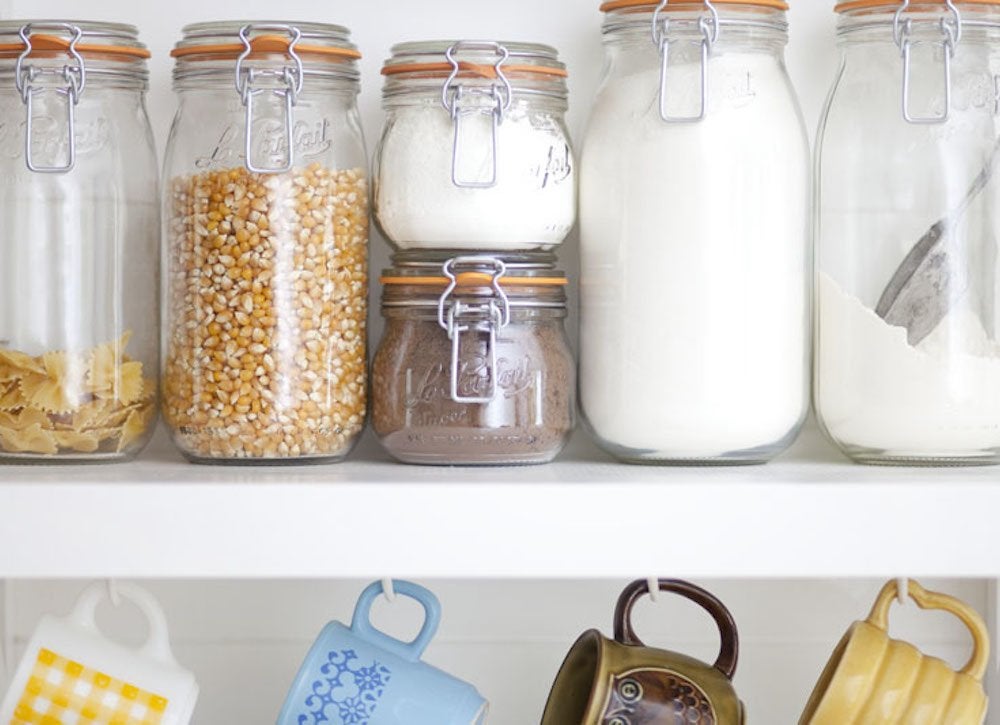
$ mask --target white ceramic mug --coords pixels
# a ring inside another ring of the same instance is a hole
[[[134,585],[118,584],[119,595],[137,606],[148,621],[149,634],[144,646],[134,649],[107,639],[98,629],[95,618],[97,606],[108,596],[108,588],[101,584],[92,585],[83,592],[70,615],[65,618],[43,617],[31,640],[0,708],[0,723],[7,725],[40,725],[57,722],[63,725],[80,722],[121,722],[130,725],[188,725],[198,696],[198,687],[193,674],[178,665],[171,651],[165,615],[157,600],[146,590]]]

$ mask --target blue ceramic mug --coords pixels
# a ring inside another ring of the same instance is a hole
[[[380,581],[365,588],[358,601],[350,628],[336,621],[330,623],[323,629],[299,670],[276,725],[479,725],[485,721],[488,705],[473,686],[427,664],[420,659],[438,629],[441,611],[440,602],[429,590],[410,582],[398,581],[393,584],[396,593],[416,600],[424,609],[425,621],[416,639],[408,643],[396,639],[374,628],[370,619],[371,607],[384,590]]]

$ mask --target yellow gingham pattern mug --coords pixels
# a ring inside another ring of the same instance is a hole
[[[122,598],[130,601],[142,611],[149,623],[149,638],[142,648],[135,650],[106,639],[97,628],[94,618],[97,606],[108,593],[103,585],[93,585],[82,594],[72,614],[66,619],[44,617],[31,641],[0,709],[0,725],[188,725],[199,692],[193,676],[177,664],[170,650],[165,617],[156,600],[146,590],[121,583],[118,588]]]
[[[68,725],[72,723],[99,723],[111,725],[160,725],[169,701],[163,697],[146,691],[43,648],[39,653],[22,696],[15,709],[12,725]]]

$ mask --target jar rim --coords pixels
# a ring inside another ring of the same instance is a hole
[[[840,14],[861,10],[883,11],[893,14],[901,8],[899,0],[847,0],[836,5],[833,11]],[[904,9],[908,12],[920,12],[925,11],[931,7],[944,9],[948,7],[945,0],[913,0],[909,6]],[[955,6],[971,5],[990,6],[1000,6],[1000,0],[955,0]]]
[[[502,74],[511,81],[538,76],[537,80],[547,77],[558,84],[569,76],[566,65],[559,60],[558,50],[548,45],[513,41],[473,40],[433,40],[401,43],[392,47],[390,58],[383,64],[382,75],[388,78],[405,75],[407,79],[447,79],[453,75],[465,79],[496,79]]]
[[[657,9],[661,4],[661,0],[608,0],[599,7],[601,12],[613,12],[621,10],[640,10]],[[778,10],[789,10],[789,4],[784,0],[712,0],[712,5],[742,5],[771,8]],[[691,6],[699,6],[704,7],[708,4],[703,0],[667,0],[667,5],[662,9],[667,11],[674,10],[691,10]]]
[[[214,21],[191,24],[184,27],[181,38],[170,53],[177,61],[236,60],[250,47],[249,59],[293,53],[308,57],[310,61],[341,63],[357,61],[363,56],[351,39],[349,29],[339,25],[310,22],[266,21]]]
[[[139,40],[139,31],[135,26],[119,23],[71,20],[32,19],[0,20],[0,60],[18,59],[24,52],[29,51],[28,58],[49,58],[77,53],[84,58],[141,63],[150,58],[151,54],[146,45]]]
[[[495,257],[488,255],[453,256],[437,254],[426,256],[401,254],[394,257],[394,266],[383,271],[380,280],[383,286],[383,307],[400,307],[437,308],[445,295],[474,299],[507,295],[512,306],[529,307],[562,308],[566,307],[566,292],[569,282],[565,272],[555,269],[554,255],[525,253],[508,257]]]

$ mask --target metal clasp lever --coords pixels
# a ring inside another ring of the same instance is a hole
[[[903,20],[903,13],[909,8],[910,0],[902,0],[902,4],[897,10],[894,17],[893,30],[894,39],[901,52],[903,60],[902,111],[904,119],[911,124],[940,124],[948,121],[952,105],[952,87],[951,66],[957,46],[962,37],[963,23],[961,12],[954,4],[954,0],[945,0],[946,7],[951,12],[951,18],[940,18],[940,29],[942,36],[944,91],[944,110],[940,115],[916,116],[911,112],[911,101],[910,97],[912,68],[912,50],[913,42],[911,38],[913,21],[909,18]]]
[[[509,50],[497,42],[459,41],[446,50],[446,57],[453,69],[442,90],[442,105],[451,117],[455,128],[454,133],[452,168],[452,184],[460,188],[493,188],[498,181],[498,131],[512,103],[513,90],[510,82],[502,69],[510,56]],[[467,127],[489,115],[491,141],[490,158],[487,173],[477,178],[463,178],[463,169],[469,164],[463,164],[461,159]],[[466,86],[456,83],[462,69],[456,53],[464,51],[484,51],[494,51],[498,58],[492,69],[497,82],[487,88]]]
[[[471,256],[451,258],[443,267],[443,273],[449,280],[449,284],[439,300],[438,311],[439,325],[447,332],[452,344],[450,372],[450,393],[453,401],[462,404],[483,404],[493,402],[498,391],[497,368],[497,333],[510,323],[510,306],[508,297],[499,284],[507,270],[504,261],[488,257]],[[461,393],[461,369],[462,335],[474,331],[487,336],[486,371],[490,386],[483,396],[468,396]],[[490,284],[495,296],[486,303],[477,305],[468,305],[450,298],[458,286],[458,274],[455,268],[462,265],[472,265],[477,271],[486,265],[493,268]],[[471,318],[467,324],[462,323],[463,318]]]
[[[296,52],[296,47],[302,38],[301,30],[293,26],[281,24],[250,24],[241,28],[239,35],[244,48],[236,63],[235,74],[235,84],[245,109],[245,165],[250,172],[265,174],[277,174],[289,172],[294,167],[294,109],[304,84],[304,67],[301,58]],[[271,93],[284,99],[284,130],[285,158],[278,166],[257,166],[253,159],[254,137],[254,98],[263,93]],[[289,34],[290,40],[286,53],[294,64],[278,70],[244,69],[244,64],[253,51],[250,33],[261,31],[277,31]],[[264,77],[279,78],[284,82],[285,88],[264,87],[254,88],[256,80]]]
[[[77,47],[84,33],[79,27],[64,23],[29,23],[20,28],[19,35],[24,45],[24,49],[17,59],[15,69],[15,85],[26,108],[25,147],[25,158],[27,167],[31,172],[58,174],[67,173],[75,167],[76,158],[75,110],[86,84],[86,70],[85,63]],[[66,117],[67,159],[63,165],[43,165],[35,163],[33,152],[34,130],[34,97],[51,91],[65,97]],[[63,31],[71,36],[67,50],[73,61],[74,65],[64,65],[61,69],[43,68],[24,63],[33,52],[31,33],[40,29],[44,30]],[[65,81],[65,86],[51,88],[35,85],[36,80],[45,75],[57,75]]]
[[[720,29],[720,20],[718,11],[710,0],[703,0],[707,13],[698,18],[698,27],[702,37],[700,43],[701,49],[700,72],[700,101],[698,114],[689,116],[673,116],[666,110],[669,97],[668,88],[668,75],[671,41],[669,34],[671,19],[662,16],[668,4],[668,0],[662,0],[654,13],[652,34],[654,43],[659,49],[661,60],[659,108],[661,119],[668,123],[693,123],[701,121],[705,118],[707,110],[708,88],[708,64],[712,49],[718,40]]]

